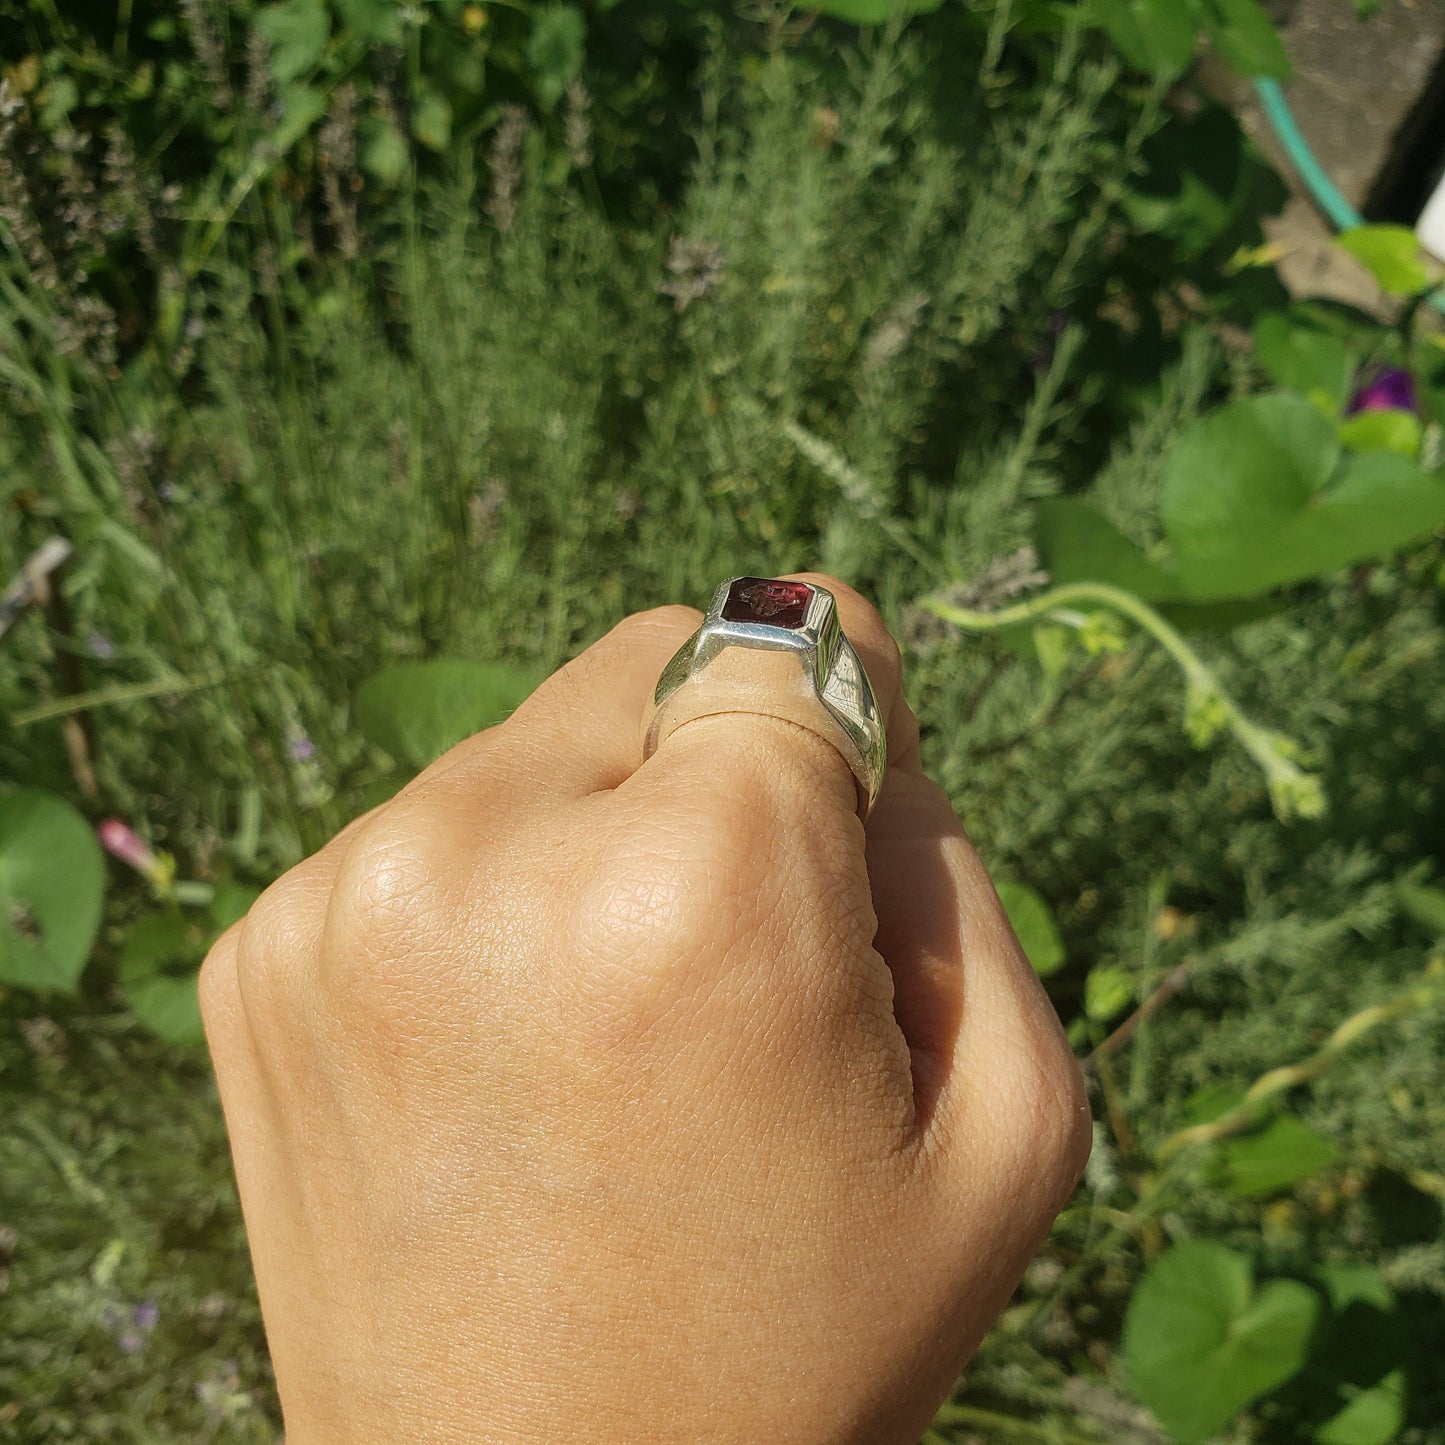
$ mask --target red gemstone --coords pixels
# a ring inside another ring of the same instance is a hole
[[[733,582],[722,610],[723,620],[768,625],[795,631],[803,626],[814,590],[806,584],[745,576]]]

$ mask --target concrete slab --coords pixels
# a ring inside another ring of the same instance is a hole
[[[1387,182],[1401,149],[1411,138],[1420,103],[1445,61],[1445,4],[1438,0],[1388,0],[1376,14],[1361,20],[1354,0],[1277,0],[1269,5],[1296,71],[1285,90],[1302,132],[1341,193],[1357,208],[1367,208]],[[1206,67],[1206,87],[1232,104],[1249,132],[1297,192],[1282,214],[1266,224],[1268,238],[1286,252],[1279,266],[1284,282],[1297,295],[1326,295],[1374,310],[1384,301],[1368,272],[1331,244],[1332,230],[1303,192],[1248,83],[1228,75],[1217,62]]]

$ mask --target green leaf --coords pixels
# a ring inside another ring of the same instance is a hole
[[[20,789],[0,796],[0,983],[39,990],[72,993],[87,961],[99,927],[105,884],[104,857],[87,819],[63,800],[42,790]]]
[[[1290,1115],[1278,1115],[1256,1131],[1228,1139],[1220,1146],[1225,1187],[1236,1197],[1252,1197],[1280,1192],[1324,1169],[1336,1159],[1336,1151],[1331,1143],[1302,1121]]]
[[[1226,61],[1244,75],[1285,80],[1291,75],[1291,65],[1276,28],[1257,0],[1203,0],[1202,13],[1205,25],[1216,48]]]
[[[365,42],[384,45],[398,45],[402,38],[401,7],[395,0],[334,0],[336,8],[344,24]]]
[[[1436,936],[1445,937],[1445,891],[1407,878],[1401,878],[1395,884],[1396,898],[1406,915]]]
[[[1183,1103],[1183,1122],[1190,1127],[1211,1122],[1229,1112],[1243,1102],[1244,1092],[1230,1085],[1218,1082],[1214,1082],[1203,1086],[1188,1097]]]
[[[1099,965],[1090,970],[1085,980],[1084,1003],[1086,1015],[1095,1022],[1105,1023],[1131,1005],[1137,996],[1135,979],[1124,969],[1116,965]]]
[[[254,23],[257,30],[269,41],[271,49],[270,63],[273,76],[278,86],[284,87],[315,68],[319,64],[330,36],[331,20],[324,0],[285,0],[285,3],[269,5],[256,12]]]
[[[395,758],[415,768],[423,767],[461,740],[504,719],[530,692],[538,681],[533,674],[509,666],[456,659],[402,663],[384,670],[361,684],[355,699],[356,720],[364,736]]]
[[[1041,895],[1027,884],[1010,880],[1001,880],[995,885],[1000,900],[1030,963],[1040,976],[1048,976],[1058,971],[1066,960],[1064,946],[1051,910]]]
[[[898,14],[909,16],[934,12],[940,8],[943,0],[823,0],[819,3],[807,7],[832,18],[857,25],[872,26],[884,24]]]
[[[61,74],[41,91],[36,98],[39,109],[38,119],[42,130],[49,133],[59,130],[65,125],[70,114],[80,103],[80,92],[75,80],[69,74]]]
[[[534,13],[532,27],[527,46],[527,60],[532,72],[533,83],[539,99],[546,105],[554,105],[583,66],[586,36],[586,20],[581,10],[571,4],[555,4],[536,9]]]
[[[1335,427],[1303,398],[1277,393],[1233,403],[1192,428],[1178,441],[1165,469],[1161,514],[1186,594],[1200,600],[1248,596],[1385,554],[1426,536],[1445,521],[1445,484],[1402,457],[1378,451],[1342,462]]]
[[[1249,1259],[1217,1243],[1193,1240],[1170,1249],[1152,1264],[1132,1297],[1126,1314],[1121,1351],[1122,1376],[1132,1393],[1153,1411],[1171,1437],[1182,1445],[1197,1445],[1219,1430],[1239,1412],[1295,1375],[1307,1361],[1310,1339],[1322,1306],[1316,1292],[1295,1281],[1274,1281],[1256,1290]]]
[[[166,1041],[181,1044],[198,1043],[204,1036],[197,994],[197,973],[205,953],[217,930],[172,910],[147,915],[132,926],[120,953],[119,992],[144,1026]]]
[[[325,112],[327,103],[325,94],[317,88],[303,85],[290,85],[280,92],[281,116],[272,134],[272,142],[278,154],[285,154]]]
[[[1056,498],[1037,503],[1034,518],[1035,543],[1042,562],[1056,584],[1087,581],[1107,583],[1132,592],[1146,602],[1182,597],[1182,589],[1176,577],[1153,561],[1137,546],[1087,503],[1076,499]]]
[[[1325,1292],[1332,1310],[1339,1314],[1355,1304],[1360,1304],[1387,1314],[1395,1309],[1397,1301],[1394,1291],[1379,1270],[1370,1266],[1344,1265],[1321,1265],[1314,1271]]]
[[[261,890],[232,878],[223,878],[216,883],[208,911],[217,933],[222,932],[244,917],[260,894]]]
[[[445,97],[435,90],[426,89],[422,93],[414,111],[412,121],[413,133],[419,141],[433,151],[443,151],[450,140],[452,124],[452,107]]]
[[[204,1041],[204,1030],[198,997],[198,976],[194,973],[188,977],[157,976],[127,987],[122,991],[128,1005],[139,1021],[158,1037],[173,1044],[196,1044]]]
[[[1386,1445],[1396,1437],[1404,1426],[1406,1414],[1406,1372],[1396,1368],[1374,1384],[1356,1390],[1346,1405],[1314,1432],[1313,1439],[1320,1445]]]
[[[1409,296],[1422,290],[1429,284],[1429,275],[1415,232],[1403,225],[1381,224],[1360,226],[1343,232],[1337,238],[1339,244],[1370,271],[1388,295]]]
[[[1354,370],[1354,363],[1350,350],[1342,338],[1318,325],[1285,312],[1268,312],[1256,322],[1253,333],[1256,361],[1269,378],[1279,386],[1300,393],[1329,414],[1338,414],[1347,399]]]
[[[1344,446],[1354,452],[1387,451],[1411,460],[1419,456],[1424,433],[1423,425],[1413,413],[1390,409],[1361,412],[1338,423],[1338,435]]]
[[[1150,75],[1171,78],[1183,72],[1193,58],[1197,32],[1197,19],[1192,5],[1181,0],[1090,0],[1087,10],[1093,23],[1103,30],[1131,66]]]
[[[387,120],[374,117],[364,122],[361,128],[360,163],[365,172],[384,187],[396,187],[404,176],[410,159],[410,151],[406,138],[395,124]]]

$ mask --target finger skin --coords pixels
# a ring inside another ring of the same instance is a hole
[[[831,746],[807,730],[767,717],[697,719],[641,765],[640,727],[650,688],[697,615],[677,608],[628,620],[543,686],[508,722],[468,741],[278,884],[217,944],[202,974],[203,1002],[290,1442],[547,1440],[585,1397],[589,1436],[604,1445],[635,1441],[911,1445],[1005,1299],[1083,1163],[1077,1069],[948,800],[916,770],[916,725],[902,700],[897,651],[874,610],[840,582],[803,575],[829,588],[886,708],[896,756],[867,829],[856,817],[851,774]]]

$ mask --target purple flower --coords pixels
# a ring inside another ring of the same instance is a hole
[[[108,661],[114,658],[116,654],[116,648],[111,639],[99,631],[94,631],[86,638],[85,648],[94,659]]]
[[[159,1319],[159,1308],[154,1300],[146,1300],[126,1310],[116,1305],[108,1305],[102,1315],[103,1324],[115,1335],[117,1346],[123,1354],[134,1356],[142,1352]]]
[[[1417,409],[1417,393],[1413,375],[1402,368],[1391,367],[1376,371],[1358,387],[1347,409],[1347,416],[1365,412],[1392,411],[1415,413]]]
[[[288,742],[288,749],[292,758],[298,762],[305,762],[310,760],[316,755],[316,748],[314,742],[303,732],[292,737]]]
[[[159,859],[141,837],[125,821],[115,818],[107,818],[97,826],[97,833],[102,846],[114,857],[148,878],[156,878],[159,867]]]

